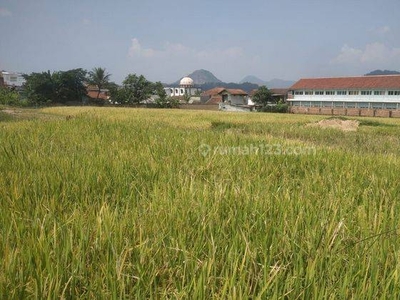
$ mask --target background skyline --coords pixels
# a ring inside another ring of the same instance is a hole
[[[88,0],[55,1],[47,0],[0,0],[0,27],[2,31],[0,42],[0,69],[29,73],[34,72],[66,70],[80,67],[89,70],[95,67],[105,67],[112,75],[111,80],[119,83],[130,73],[142,74],[149,80],[170,83],[198,69],[206,69],[222,80],[228,82],[238,82],[247,75],[254,75],[264,80],[276,79],[295,80],[306,77],[320,77],[362,75],[376,69],[400,70],[400,20],[398,13],[400,6],[400,0],[373,0],[301,1],[283,0],[275,2],[262,0],[236,1],[209,0],[197,1],[164,1],[160,0],[136,1],[121,0],[116,2]]]

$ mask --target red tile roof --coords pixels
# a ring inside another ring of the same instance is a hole
[[[301,79],[289,88],[291,90],[308,89],[312,90],[323,89],[386,89],[400,89],[400,75],[383,75],[379,76],[371,76],[349,77],[325,78],[319,78]]]
[[[288,93],[288,89],[282,88],[274,88],[270,89],[270,90],[273,95],[286,95]]]
[[[221,87],[215,87],[217,88],[213,88],[209,90],[205,91],[200,95],[202,96],[210,96],[217,95],[226,89]]]
[[[201,94],[201,96],[211,96],[218,95],[225,91],[231,94],[232,95],[248,95],[246,92],[240,89],[228,89],[220,87],[217,87],[206,91]]]
[[[232,95],[249,95],[246,92],[240,89],[225,89],[225,91],[226,91]]]
[[[97,98],[98,92],[99,91],[93,91],[91,90],[87,92],[88,97],[95,99]],[[107,94],[103,92],[102,91],[99,95],[99,99],[107,100],[108,98]]]
[[[221,102],[222,102],[222,96],[218,95],[213,95],[215,96],[211,96],[209,100],[206,103],[207,105],[212,104],[217,104]]]

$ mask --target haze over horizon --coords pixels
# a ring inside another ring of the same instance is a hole
[[[128,73],[142,74],[150,80],[170,83],[198,69],[210,70],[217,78],[227,82],[238,82],[249,74],[265,80],[276,78],[291,80],[307,77],[361,75],[376,69],[400,70],[400,19],[398,15],[400,4],[399,0],[382,0],[292,1],[288,0],[274,1],[250,0],[245,2],[236,0],[170,1],[155,0],[141,1],[122,0],[117,2],[86,0],[81,1],[21,0],[0,0],[0,27],[2,31],[0,46],[0,69],[29,73],[46,71],[66,70],[80,67],[89,70],[95,67],[105,67],[112,75],[111,80],[120,83]]]

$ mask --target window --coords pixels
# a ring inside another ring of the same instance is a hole
[[[369,103],[365,102],[361,102],[357,104],[358,108],[369,108]]]
[[[335,91],[326,91],[325,94],[328,95],[335,95]]]
[[[385,91],[374,91],[374,95],[385,95]]]
[[[361,91],[361,95],[372,95],[372,91]]]
[[[349,95],[359,95],[359,91],[349,91]]]
[[[307,95],[313,95],[313,91],[305,91],[304,94]]]
[[[17,77],[15,76],[10,76],[10,81],[12,82],[16,82],[17,81]]]
[[[355,108],[356,107],[356,103],[354,102],[345,102],[345,107],[350,108]]]
[[[383,105],[382,103],[371,103],[372,107],[372,108],[377,109],[381,109]]]
[[[397,109],[397,103],[384,103],[384,108],[389,109]]]
[[[347,91],[337,91],[337,95],[347,95]]]
[[[324,91],[315,91],[315,95],[324,95]]]
[[[303,91],[295,91],[295,95],[303,95]]]
[[[389,90],[388,95],[392,96],[395,95],[400,95],[400,91],[390,91]]]
[[[332,105],[333,107],[332,102],[322,101],[321,106],[322,107],[332,107]]]
[[[333,102],[335,108],[336,107],[343,107],[343,102]]]

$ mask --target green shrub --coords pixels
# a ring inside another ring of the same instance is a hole
[[[9,105],[13,106],[20,105],[21,103],[20,94],[19,96],[18,92],[7,88],[0,88],[0,104],[5,105]]]

